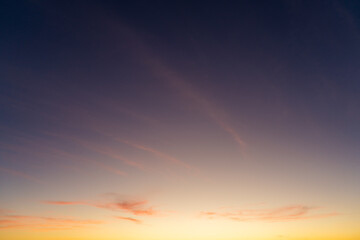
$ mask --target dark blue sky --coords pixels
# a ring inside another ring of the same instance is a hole
[[[248,1],[220,3],[216,1],[182,2],[160,2],[76,1],[72,2],[54,1],[13,1],[2,3],[2,35],[0,39],[2,71],[2,95],[22,100],[38,101],[42,91],[61,91],[64,98],[84,98],[83,93],[88,90],[103,95],[119,93],[125,102],[135,94],[140,98],[150,88],[156,91],[158,82],[150,76],[145,79],[138,75],[147,75],[139,59],[140,47],[136,48],[122,28],[132,31],[141,42],[159,58],[214,98],[246,121],[273,121],[277,129],[287,123],[278,118],[282,111],[294,117],[291,124],[302,125],[309,121],[336,134],[343,140],[354,146],[359,143],[359,59],[360,55],[359,10],[358,1]],[[2,104],[4,111],[8,110],[6,101]]]

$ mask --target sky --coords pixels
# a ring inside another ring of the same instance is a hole
[[[0,238],[6,240],[281,240],[360,240],[360,43],[360,2],[344,0],[315,1],[297,0],[253,1],[71,1],[16,0],[0,1]]]

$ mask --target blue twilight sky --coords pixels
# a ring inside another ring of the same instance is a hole
[[[356,1],[132,1],[29,1],[1,1],[0,11],[0,234],[10,239],[95,239],[100,236],[104,239],[264,239],[357,239],[360,235],[356,227],[360,222],[360,173],[360,43],[360,2]],[[326,233],[320,230],[325,228],[334,229]]]

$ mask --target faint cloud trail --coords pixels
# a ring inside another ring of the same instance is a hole
[[[24,179],[29,180],[36,183],[41,184],[45,184],[45,183],[37,178],[21,172],[6,168],[0,167],[0,171],[7,173],[14,176],[19,177]]]
[[[162,159],[170,162],[184,167],[190,170],[194,170],[194,167],[174,157],[162,152],[152,148],[132,142],[130,142],[130,141],[117,138],[116,139],[116,140],[123,143],[133,147],[150,153]]]

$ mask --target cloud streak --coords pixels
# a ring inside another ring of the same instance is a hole
[[[27,229],[43,231],[56,230],[65,230],[80,229],[85,228],[91,226],[102,224],[105,222],[101,221],[85,219],[63,218],[51,217],[32,216],[24,215],[4,215],[0,217],[0,229]]]
[[[279,208],[271,209],[248,209],[229,212],[217,212],[209,211],[200,213],[200,216],[206,217],[210,219],[219,218],[223,218],[235,221],[244,222],[251,222],[255,221],[268,222],[284,222],[297,220],[308,219],[313,219],[326,218],[338,215],[338,213],[313,213],[314,210],[318,209],[318,208],[301,205],[293,205]]]

